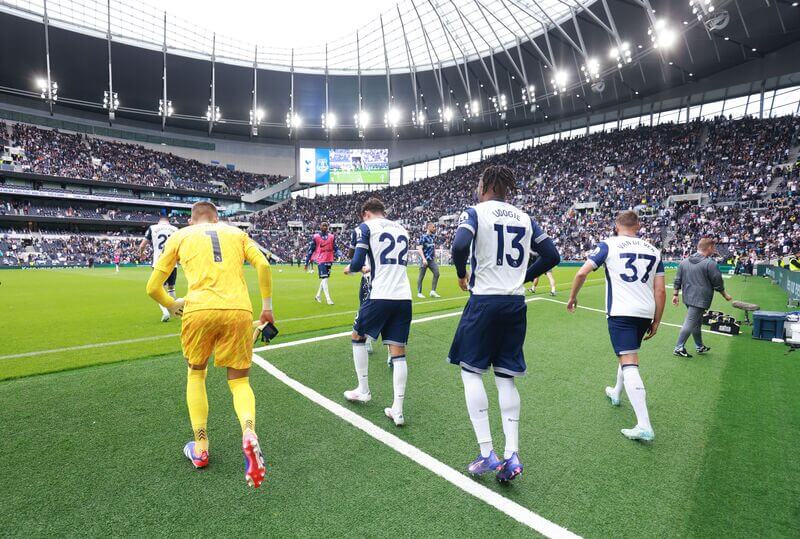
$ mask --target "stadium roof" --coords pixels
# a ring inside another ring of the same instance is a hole
[[[50,25],[105,38],[110,23],[111,35],[119,42],[160,50],[165,43],[171,53],[206,59],[214,54],[219,62],[252,66],[257,46],[260,68],[322,73],[327,69],[334,74],[381,74],[387,71],[404,72],[450,66],[484,57],[540,35],[548,28],[563,22],[596,0],[401,0],[397,4],[384,1],[366,2],[281,2],[190,2],[179,0],[157,4],[132,0],[46,0]],[[0,5],[40,21],[45,11],[45,0],[3,0]],[[328,20],[324,37],[330,38],[327,43],[319,38],[320,24],[310,25],[315,31],[306,28],[308,19]],[[267,20],[289,32],[269,31]],[[215,5],[225,16],[211,15]],[[354,13],[352,8],[368,10]]]
[[[800,21],[800,6],[788,0],[403,0],[395,5],[382,1],[328,2],[316,12],[303,0],[258,3],[237,35],[226,34],[223,20],[235,31],[240,10],[221,2],[201,2],[189,13],[190,0],[177,0],[181,15],[132,0],[109,0],[89,0],[47,0],[47,24],[43,16],[46,0],[0,0],[0,51],[0,92],[55,105],[109,115],[109,121],[141,120],[171,127],[274,140],[305,138],[325,140],[381,140],[489,132],[566,118],[583,117],[672,89],[721,76],[709,89],[726,87],[725,70],[738,69],[737,83],[762,80],[765,66],[775,71],[769,56],[796,44]],[[214,37],[215,21],[204,6],[220,5],[226,12]],[[265,43],[257,46],[247,35],[263,35]],[[57,100],[47,92],[48,83],[57,84]],[[799,71],[786,61],[781,74]],[[270,33],[270,26],[284,25],[284,33]],[[114,110],[107,109],[108,94],[113,94]],[[325,70],[325,40],[328,44],[328,74]],[[189,20],[209,20],[206,26]]]

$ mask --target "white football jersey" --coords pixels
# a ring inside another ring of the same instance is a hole
[[[660,251],[644,239],[631,236],[612,236],[599,243],[588,259],[596,269],[604,264],[606,277],[606,310],[608,316],[625,316],[652,319],[655,313],[654,276],[665,274]]]
[[[474,234],[471,246],[471,272],[469,287],[472,293],[478,295],[524,295],[524,283],[532,245],[540,242],[549,237],[525,212],[505,202],[491,200],[480,203],[462,212],[458,226],[469,230]]]
[[[151,242],[153,254],[153,260],[152,264],[155,265],[162,253],[165,243],[174,232],[178,230],[176,227],[166,222],[159,222],[159,223],[149,226],[144,237]]]
[[[407,255],[409,248],[409,235],[406,229],[398,223],[384,218],[376,218],[362,223],[356,230],[356,247],[367,249],[367,261],[371,270],[371,284],[370,299],[411,300],[411,288],[406,269],[407,265]]]

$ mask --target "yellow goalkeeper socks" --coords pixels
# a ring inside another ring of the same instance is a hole
[[[207,420],[209,408],[206,390],[206,379],[207,369],[199,370],[188,368],[186,396],[188,409],[195,440],[195,451],[198,456],[203,451],[208,451],[208,443]]]
[[[233,396],[233,402],[235,410],[240,422],[243,433],[247,430],[254,432],[255,420],[255,397],[249,382],[249,377],[244,377],[227,381]]]

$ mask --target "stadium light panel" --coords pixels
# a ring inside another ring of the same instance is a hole
[[[117,92],[115,92],[110,96],[109,91],[105,90],[103,97],[103,108],[112,112],[116,111],[118,108],[120,103]]]
[[[665,19],[658,19],[652,27],[648,29],[648,35],[649,35],[654,48],[668,49],[673,46],[677,39],[677,34],[674,29],[671,28]]]
[[[160,116],[172,117],[174,111],[171,100],[167,100],[165,107],[163,99],[159,99],[158,111]]]
[[[301,127],[302,123],[302,119],[299,115],[287,112],[286,117],[286,124],[287,128],[297,128]]]
[[[588,58],[585,64],[581,66],[581,70],[587,83],[599,78],[600,66],[599,61],[595,58]]]
[[[249,110],[250,124],[251,126],[260,124],[264,117],[265,113],[263,109],[257,109],[254,116],[253,110]]]
[[[332,112],[328,112],[327,114],[323,113],[321,119],[322,117],[322,127],[327,130],[335,128],[337,122],[336,115]]]
[[[219,106],[216,106],[213,111],[211,106],[209,105],[207,109],[206,116],[207,121],[212,121],[216,122],[220,121],[222,116]]]
[[[554,92],[557,94],[565,91],[569,80],[569,75],[565,70],[555,69],[551,83],[554,88]]]
[[[364,129],[369,126],[370,117],[369,113],[365,110],[361,110],[360,113],[356,113],[354,116],[354,120],[356,125],[359,129]]]
[[[445,107],[444,110],[440,109],[439,110],[442,119],[445,123],[449,123],[453,118],[453,110],[449,107]]]
[[[398,108],[391,107],[386,113],[384,119],[384,123],[386,127],[396,127],[399,123],[401,119],[401,114]]]
[[[624,40],[618,47],[611,47],[609,54],[609,58],[617,63],[617,67],[620,68],[625,64],[631,63],[632,59],[630,43]]]

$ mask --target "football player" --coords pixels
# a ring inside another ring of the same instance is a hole
[[[328,222],[323,222],[320,227],[320,232],[314,234],[309,243],[305,263],[305,271],[308,271],[308,265],[312,260],[317,263],[320,284],[314,300],[321,303],[321,295],[323,291],[328,305],[334,305],[330,295],[328,281],[332,264],[335,258],[341,255],[338,247],[335,241],[335,235],[328,232],[329,226]]]
[[[352,402],[366,403],[372,400],[368,382],[368,354],[365,348],[367,336],[374,341],[381,335],[383,343],[389,347],[393,369],[393,385],[394,399],[391,407],[384,408],[385,415],[399,427],[405,423],[403,408],[407,375],[406,348],[412,316],[411,288],[406,269],[409,244],[409,234],[401,224],[386,218],[384,203],[376,198],[369,198],[362,207],[363,222],[356,230],[356,246],[354,256],[349,266],[344,269],[345,274],[359,273],[368,258],[370,265],[372,277],[368,298],[361,304],[355,320],[352,334],[353,356],[358,382],[357,388],[344,392],[345,398]]]
[[[642,341],[652,338],[658,331],[666,300],[664,269],[660,251],[648,242],[637,236],[640,226],[637,214],[631,210],[620,212],[616,219],[616,235],[607,238],[598,244],[574,278],[567,308],[569,312],[576,312],[578,294],[589,273],[604,265],[606,278],[606,306],[608,330],[613,349],[618,358],[617,377],[615,387],[605,387],[605,393],[613,406],[619,406],[623,386],[635,412],[637,423],[632,429],[621,429],[622,434],[631,440],[652,441],[654,436],[646,403],[646,392],[640,375],[638,354]]]
[[[178,230],[175,226],[171,225],[167,216],[163,214],[159,219],[158,223],[149,226],[139,246],[139,256],[143,258],[146,247],[149,243],[152,247],[152,262],[151,267],[155,266],[164,248],[165,243],[174,232]],[[176,298],[175,291],[175,287],[177,275],[177,267],[175,267],[165,283],[165,287],[168,293],[172,298]],[[165,307],[159,304],[162,314],[161,322],[166,322],[170,320],[170,313]]]
[[[243,273],[244,260],[256,268],[262,301],[259,323],[273,322],[271,268],[264,255],[246,233],[236,227],[220,222],[216,207],[208,202],[197,202],[192,206],[191,225],[177,231],[168,239],[147,284],[147,293],[174,315],[183,316],[181,335],[182,350],[188,365],[186,396],[194,438],[184,446],[184,454],[196,468],[207,467],[209,460],[209,442],[207,426],[208,402],[206,391],[206,375],[209,358],[214,354],[214,366],[226,368],[228,384],[233,397],[233,403],[242,431],[242,446],[245,458],[245,478],[248,484],[257,488],[265,477],[264,459],[255,430],[255,398],[249,382],[249,370],[252,359],[253,337],[252,306]],[[189,289],[185,298],[174,299],[167,294],[163,286],[178,262],[182,264]]]
[[[422,287],[425,275],[429,268],[432,275],[432,281],[430,297],[439,298],[440,296],[436,291],[437,286],[440,274],[438,265],[435,259],[435,243],[436,239],[435,232],[436,228],[433,222],[426,223],[426,233],[420,236],[417,247],[420,258],[420,265],[417,286],[417,298],[425,298],[422,292]]]
[[[468,467],[469,474],[478,475],[495,470],[497,479],[503,482],[512,480],[524,470],[519,455],[520,398],[514,379],[525,374],[526,366],[523,350],[527,327],[527,308],[524,298],[524,284],[552,268],[561,260],[554,243],[528,214],[506,202],[517,188],[512,170],[503,166],[489,166],[483,171],[477,187],[478,204],[467,209],[461,214],[452,249],[460,289],[471,292],[453,339],[448,358],[450,363],[460,366],[468,411],[481,452]],[[482,376],[491,367],[494,373],[505,438],[505,448],[503,459],[498,458],[493,449],[488,412],[488,400]],[[531,249],[540,255],[535,263],[528,265]],[[471,275],[467,271],[467,261],[471,254]]]

